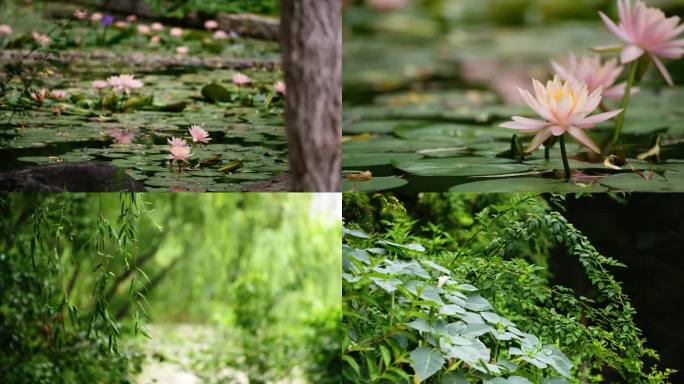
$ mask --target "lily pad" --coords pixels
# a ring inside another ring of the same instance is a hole
[[[448,190],[451,192],[466,192],[489,193],[512,192],[543,192],[562,193],[585,192],[589,193],[604,192],[607,188],[597,183],[587,184],[575,184],[562,180],[537,177],[520,177],[516,178],[505,178],[477,181],[453,186]]]
[[[208,101],[213,102],[229,102],[231,99],[231,95],[229,91],[224,87],[220,85],[215,83],[211,83],[203,87],[201,91],[202,96]]]
[[[343,180],[342,187],[343,191],[356,192],[378,191],[398,188],[409,183],[404,179],[394,176],[388,176],[386,177],[374,177],[370,180],[364,181],[355,181]]]

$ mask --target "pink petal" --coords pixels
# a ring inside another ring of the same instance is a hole
[[[627,36],[622,29],[621,29],[609,18],[603,13],[599,11],[599,14],[603,21],[610,31],[614,33],[617,37],[625,41],[629,41]]]
[[[586,146],[595,152],[600,154],[600,150],[596,144],[578,127],[570,126],[567,130],[567,132],[582,144]]]
[[[660,59],[654,56],[652,56],[652,58],[658,69],[659,70],[666,81],[670,86],[674,86],[673,80],[672,79],[669,73]]]
[[[550,129],[551,133],[555,136],[559,136],[565,133],[565,128],[564,128],[560,126],[551,126]]]
[[[532,119],[520,116],[513,116],[512,119],[513,120],[517,122],[533,125],[539,128],[542,128],[548,125],[548,122],[539,120]]]
[[[527,152],[531,152],[536,149],[546,141],[551,135],[551,130],[547,129],[544,129],[539,132],[533,139],[529,146],[527,147],[525,151]]]
[[[546,120],[551,120],[551,117],[547,111],[543,108],[539,104],[532,96],[530,93],[519,88],[517,88],[521,96],[531,109],[533,109],[538,115],[542,117]]]
[[[552,66],[557,75],[563,79],[563,80],[567,80],[573,78],[573,76],[568,73],[565,68],[560,65],[554,61],[552,59],[551,64]]]
[[[586,126],[593,125],[600,122],[607,120],[616,116],[622,112],[622,108],[618,110],[601,113],[573,121],[572,123],[578,126]]]
[[[512,121],[508,121],[499,125],[500,127],[513,129],[526,130],[531,130],[536,131],[542,128],[535,125],[531,125],[519,122]]]
[[[624,64],[635,60],[641,56],[644,52],[643,48],[633,45],[629,45],[622,49],[621,54],[621,62]]]

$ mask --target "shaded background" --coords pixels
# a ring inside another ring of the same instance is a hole
[[[588,237],[597,250],[626,264],[628,268],[618,268],[613,270],[614,275],[623,285],[637,311],[636,320],[648,341],[647,345],[660,352],[662,362],[660,366],[673,368],[679,371],[672,382],[684,382],[684,330],[681,326],[684,322],[684,312],[681,307],[684,302],[684,260],[682,256],[684,247],[684,194],[633,194],[624,197],[623,203],[605,194],[596,194],[578,198],[567,196],[564,216]],[[555,283],[565,285],[576,290],[578,294],[585,294],[589,285],[581,267],[576,259],[565,257],[564,250],[558,249],[549,260]]]

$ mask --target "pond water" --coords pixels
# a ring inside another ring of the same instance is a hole
[[[60,162],[99,160],[109,162],[141,182],[150,190],[236,191],[256,181],[268,179],[288,170],[283,114],[284,96],[274,90],[274,84],[282,80],[277,43],[233,36],[216,40],[210,31],[183,30],[182,37],[171,37],[168,26],[157,34],[162,36],[161,44],[150,44],[150,36],[136,33],[136,23],[120,30],[109,28],[107,37],[117,40],[103,46],[94,41],[103,32],[98,23],[76,22],[69,41],[82,44],[64,51],[70,56],[65,65],[50,66],[39,75],[46,89],[66,91],[67,97],[61,100],[46,99],[42,103],[32,100],[27,96],[10,95],[0,105],[0,146],[1,170]],[[91,81],[130,73],[145,84],[127,97],[118,96],[119,108],[103,107],[109,92],[94,90]],[[177,137],[192,141],[187,129],[195,123],[209,133],[210,143],[192,145],[190,159],[180,168],[169,161],[168,138]],[[14,40],[6,41],[9,47],[44,23],[42,30],[56,22],[34,8],[17,9]],[[247,75],[251,82],[238,87],[232,80],[236,73]],[[211,83],[220,84],[219,94],[202,92]],[[116,140],[117,131],[133,138],[130,143]],[[188,54],[175,53],[180,45],[188,48]],[[19,45],[14,52],[22,52]]]

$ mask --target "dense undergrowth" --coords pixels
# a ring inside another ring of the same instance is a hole
[[[657,352],[647,347],[641,331],[634,322],[635,310],[610,269],[625,267],[614,259],[600,254],[587,238],[563,217],[557,197],[546,200],[537,195],[506,195],[426,194],[394,196],[390,194],[346,194],[344,198],[345,234],[343,249],[343,327],[347,332],[344,343],[344,377],[351,382],[375,383],[387,382],[484,383],[584,383],[589,382],[666,383],[673,371],[656,367]],[[554,249],[561,249],[581,263],[592,294],[582,296],[563,286],[553,285],[547,263],[549,256]]]

